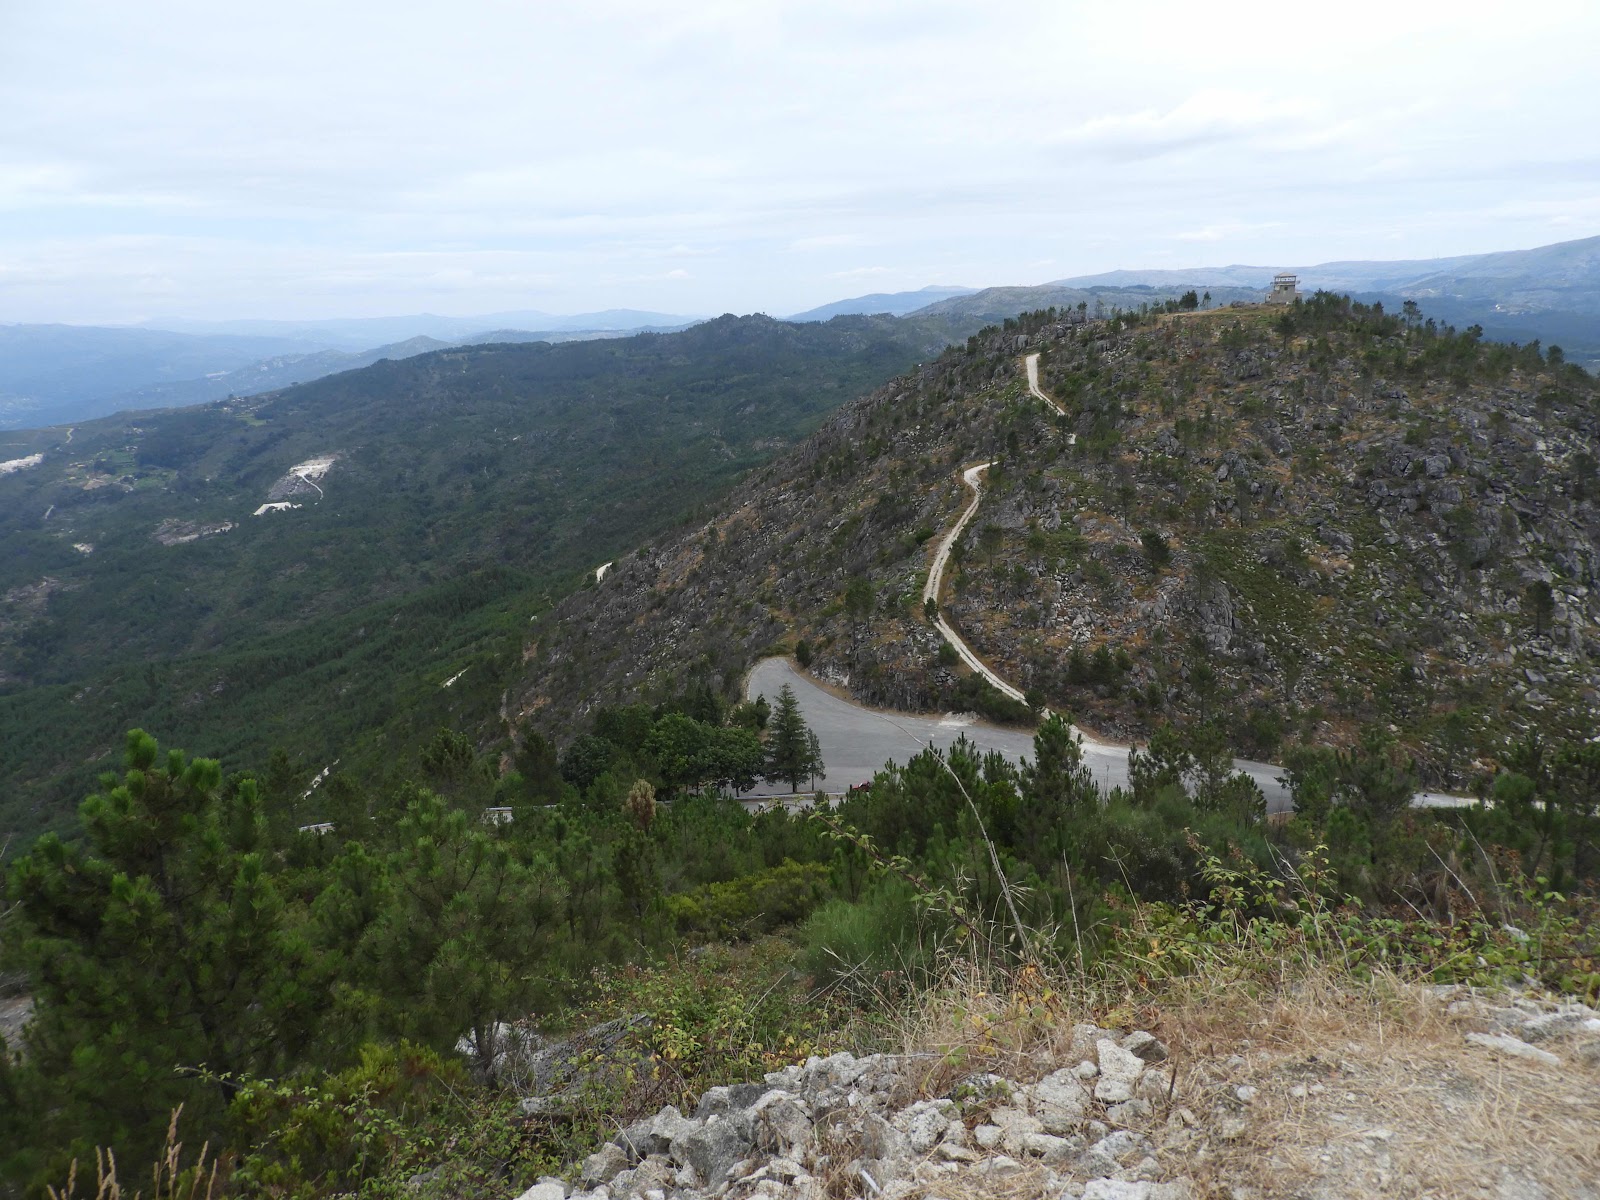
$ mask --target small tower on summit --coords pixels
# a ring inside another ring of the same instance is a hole
[[[1297,287],[1298,279],[1296,275],[1291,273],[1280,273],[1274,276],[1272,287],[1265,302],[1269,304],[1292,304],[1298,295]]]

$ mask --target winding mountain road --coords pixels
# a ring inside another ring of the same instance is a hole
[[[938,604],[945,569],[954,545],[980,506],[982,498],[980,476],[995,463],[991,461],[967,468],[962,474],[962,482],[973,492],[973,498],[939,546],[933,560],[923,593],[924,602],[931,600]],[[1025,701],[1024,694],[989,667],[947,622],[941,611],[935,617],[935,625],[948,644],[954,648],[961,660],[1003,694],[1016,701]],[[1038,371],[1040,354],[1034,353],[1026,356],[1025,365],[1027,384],[1030,394],[1062,416],[1066,415],[1064,408],[1040,389]],[[1069,444],[1075,443],[1075,435],[1068,433]]]
[[[982,494],[979,478],[992,465],[991,461],[968,468],[962,474],[963,483],[973,492],[973,498],[939,546],[933,560],[923,593],[924,603],[932,599],[937,605],[942,585],[944,571],[955,543],[981,504]],[[964,662],[1004,694],[1017,701],[1024,701],[1024,695],[985,664],[939,612],[934,619],[935,626]]]
[[[1027,356],[1025,360],[1026,379],[1029,393],[1051,408],[1060,416],[1067,416],[1065,409],[1052,398],[1042,391],[1039,385],[1039,353],[1034,353]],[[1077,435],[1071,433],[1067,435],[1069,444],[1075,444]]]
[[[817,733],[825,761],[827,787],[834,792],[867,781],[887,762],[903,762],[930,745],[946,749],[961,735],[985,752],[993,749],[1018,762],[1031,759],[1033,734],[988,723],[964,715],[918,716],[874,710],[826,690],[784,658],[769,658],[758,663],[747,680],[748,699],[764,696],[772,703],[785,684],[794,691],[807,723]],[[981,476],[995,463],[985,462],[964,469],[960,478],[973,497],[936,549],[922,596],[937,605],[952,548],[982,504]],[[1103,790],[1128,786],[1128,746],[1100,741],[1073,727],[1086,764]],[[938,612],[934,625],[963,661],[1009,698],[1023,702],[1025,694],[989,667]],[[1277,765],[1235,758],[1234,768],[1250,777],[1264,793],[1269,812],[1283,812],[1293,807]],[[1025,358],[1029,393],[1060,414],[1066,411],[1038,387],[1038,353]],[[1416,794],[1412,803],[1426,807],[1457,807],[1475,802],[1471,798],[1428,792]],[[784,788],[765,784],[741,795],[752,797],[777,794]]]

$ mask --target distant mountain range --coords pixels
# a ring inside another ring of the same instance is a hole
[[[1189,288],[1186,284],[1070,287],[1052,283],[1030,287],[996,287],[940,301],[916,312],[917,316],[971,319],[998,322],[1023,312],[1052,308],[1070,309],[1082,304],[1090,315],[1099,315],[1117,308],[1128,310],[1178,297]],[[1261,289],[1213,284],[1209,287],[1212,307],[1238,301],[1255,302],[1261,298]]]
[[[1362,292],[1389,292],[1420,300],[1427,298],[1490,301],[1510,311],[1568,310],[1600,314],[1600,236],[1530,249],[1426,260],[1336,261],[1307,266],[1257,266],[1237,265],[1169,270],[1121,270],[1052,281],[1062,287],[1187,287],[1218,284],[1246,288],[1266,288],[1276,272],[1288,270],[1299,275],[1302,288]]]
[[[905,315],[950,298],[971,295],[980,289],[958,286],[931,285],[917,290],[888,293],[875,293],[833,302],[789,316],[785,319],[797,322],[825,321],[839,315],[876,314]]]
[[[57,425],[122,411],[186,405],[257,393],[447,346],[501,342],[564,341],[681,329],[703,318],[629,308],[565,315],[526,309],[462,317],[429,314],[313,320],[172,321],[167,329],[28,325],[0,326],[0,430]],[[841,315],[884,314],[998,322],[1022,312],[1047,308],[1134,309],[1191,290],[1209,291],[1215,304],[1257,300],[1276,272],[1289,269],[1300,276],[1302,292],[1325,288],[1394,307],[1414,299],[1429,317],[1461,327],[1478,323],[1493,340],[1559,344],[1572,362],[1600,369],[1600,236],[1530,249],[1425,260],[1341,261],[1305,266],[1235,265],[1164,270],[1120,270],[1061,279],[1035,286],[976,288],[944,285],[841,299],[785,318],[794,322],[823,322]]]
[[[1459,327],[1478,323],[1493,340],[1560,344],[1569,358],[1593,369],[1600,367],[1600,236],[1528,249],[1433,259],[1336,261],[1307,266],[1251,265],[1113,271],[1060,279],[1036,286],[969,287],[935,286],[912,291],[873,294],[835,302],[789,317],[796,321],[825,320],[837,314],[876,312],[1000,320],[1024,311],[1078,305],[1133,308],[1193,289],[1211,292],[1215,304],[1257,300],[1280,270],[1298,274],[1303,293],[1321,289],[1348,293],[1366,301],[1381,301],[1392,307],[1414,299],[1428,316]]]
[[[562,333],[606,331],[617,332],[675,329],[697,322],[704,317],[626,309],[611,309],[596,312],[562,315],[535,310],[506,311],[460,317],[420,314],[387,317],[367,317],[306,320],[262,320],[252,319],[217,321],[181,320],[162,322],[162,328],[184,333],[282,337],[314,343],[321,347],[361,350],[377,345],[395,343],[422,336],[456,344],[476,340],[487,330],[511,330]]]
[[[48,325],[0,325],[0,429],[43,427],[90,419],[115,412],[181,406],[258,393],[370,365],[456,345],[535,341],[560,342],[684,328],[697,318],[623,310],[563,316],[533,312],[488,314],[472,318],[406,317],[304,322],[273,321],[175,322],[185,328],[165,329]]]
[[[1054,281],[1058,287],[1212,287],[1265,288],[1276,271],[1289,270],[1299,275],[1302,292],[1323,289],[1394,304],[1414,299],[1426,314],[1453,325],[1481,324],[1489,337],[1499,340],[1561,344],[1569,357],[1593,369],[1600,364],[1600,240],[1599,236],[1529,249],[1427,260],[1341,261],[1305,266],[1231,266],[1172,270],[1121,270]]]

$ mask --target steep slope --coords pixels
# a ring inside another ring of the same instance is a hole
[[[810,430],[837,404],[939,350],[947,340],[938,323],[851,317],[816,326],[730,316],[678,333],[589,342],[474,347],[424,354],[259,397],[20,436],[3,460],[24,464],[0,477],[0,735],[8,812],[44,813],[48,797],[70,796],[128,725],[145,723],[168,738],[206,745],[238,765],[261,762],[275,744],[334,757],[385,725],[472,724],[494,713],[501,648],[514,658],[518,627],[600,562],[666,529]],[[439,686],[470,663],[475,670],[445,693]]]
[[[983,505],[959,546],[940,610],[1003,677],[1104,735],[1138,739],[1166,720],[1214,719],[1238,751],[1266,757],[1292,741],[1350,742],[1366,727],[1393,728],[1419,755],[1428,783],[1460,783],[1506,734],[1530,728],[1586,730],[1594,701],[1600,618],[1592,588],[1600,547],[1594,381],[1530,353],[1428,330],[1328,297],[1283,317],[1259,309],[1075,326],[1041,316],[985,335],[838,413],[806,446],[755,475],[712,522],[618,562],[602,583],[544,617],[515,707],[539,727],[566,733],[580,726],[586,703],[654,688],[696,672],[727,685],[766,648],[808,641],[816,670],[870,702],[913,708],[970,707],[994,702],[941,649],[920,595],[935,535],[964,508],[961,468],[992,460]],[[1042,385],[1068,412],[1059,417],[1026,392],[1022,363],[1030,349],[1043,355]],[[868,619],[844,610],[845,584],[866,577],[876,602]]]

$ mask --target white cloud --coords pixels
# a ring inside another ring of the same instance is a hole
[[[1138,159],[1207,146],[1257,135],[1265,131],[1283,132],[1304,124],[1308,107],[1303,101],[1256,92],[1204,90],[1163,111],[1151,109],[1094,116],[1058,133],[1056,140],[1063,146],[1088,150],[1113,159]]]
[[[1283,222],[1246,223],[1236,222],[1223,222],[1196,229],[1185,230],[1169,235],[1175,241],[1201,243],[1214,243],[1239,240],[1245,237],[1283,228]]]
[[[1003,13],[949,0],[606,1],[559,7],[504,0],[462,0],[445,19],[419,0],[214,5],[210,0],[67,0],[21,5],[0,3],[0,320],[103,319],[120,314],[272,315],[521,306],[570,311],[616,306],[791,311],[830,299],[844,281],[1016,283],[1202,253],[1214,261],[1286,261],[1484,251],[1595,231],[1592,47],[1600,41],[1600,7],[1569,0],[1525,3],[1512,21],[1486,0],[1352,1],[1336,13],[1259,0],[1147,0],[1138,7],[1020,0]]]
[[[826,234],[798,238],[791,241],[788,246],[789,251],[803,253],[829,249],[859,247],[866,244],[866,239],[857,234]]]

